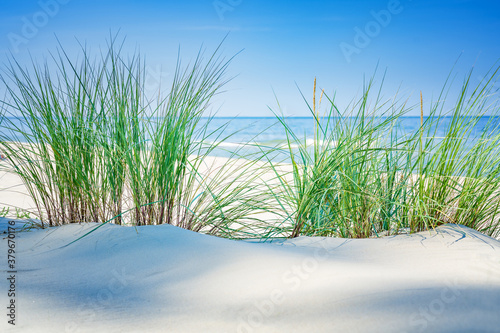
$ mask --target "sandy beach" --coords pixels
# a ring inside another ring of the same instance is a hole
[[[17,270],[15,277],[16,303],[16,326],[2,320],[1,331],[12,332],[342,332],[496,332],[500,326],[500,242],[463,226],[450,224],[439,227],[435,231],[370,239],[351,239],[307,237],[266,242],[229,240],[188,231],[171,225],[128,227],[111,224],[74,224],[43,229],[22,230],[25,224],[21,219],[9,224],[19,230],[15,235]],[[27,209],[32,208],[33,203],[16,176],[4,172],[1,176],[3,188],[1,203]],[[2,246],[7,249],[9,219],[1,217]],[[221,160],[215,158],[207,161],[207,169],[221,164]],[[0,288],[7,291],[12,281],[2,279]],[[2,304],[8,304],[7,294],[2,292]],[[101,226],[89,235],[78,239],[97,226]]]
[[[496,42],[500,25],[500,1],[361,1],[139,1],[94,1],[42,0],[38,1],[4,1],[0,14],[4,38],[0,39],[0,258],[0,333],[140,333],[147,332],[190,333],[460,333],[500,331],[500,44]]]
[[[10,324],[8,318],[0,323],[0,331],[5,332],[367,332],[498,332],[500,325],[500,241],[461,225],[445,224],[433,231],[365,239],[305,237],[267,241],[225,239],[193,232],[170,225],[154,225],[138,227],[91,223],[73,224],[42,229],[32,228],[24,221],[15,218],[15,207],[33,212],[34,204],[18,177],[3,169],[0,173],[1,185],[0,204],[11,209],[7,218],[0,218],[3,248],[7,250],[14,236],[16,264],[14,276],[5,268],[0,289],[16,293],[14,298],[4,291],[1,300],[9,316],[11,298],[15,300],[15,325]],[[228,174],[237,174],[244,164],[242,160],[230,161],[220,157],[207,157],[198,171],[208,177],[223,167],[228,168]],[[271,170],[253,181],[261,185],[276,183]],[[290,170],[289,164],[276,165],[282,171]],[[9,235],[8,226],[16,228],[15,236]],[[265,164],[259,162],[253,167],[266,168]]]
[[[17,303],[17,316],[15,328],[2,320],[0,331],[10,332],[346,332],[496,332],[500,326],[500,256],[500,242],[467,228],[456,225],[443,226],[432,232],[362,240],[302,237],[265,243],[228,240],[187,231],[170,225],[134,227],[105,225],[89,235],[69,245],[98,224],[73,225],[16,233],[18,272],[16,277]],[[3,278],[0,287],[7,291],[10,282]],[[1,226],[4,231],[8,220],[1,219]],[[2,304],[7,304],[6,294],[2,292]],[[5,249],[6,236],[1,240]]]

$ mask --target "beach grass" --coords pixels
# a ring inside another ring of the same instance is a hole
[[[223,128],[209,131],[209,120],[200,125],[200,120],[214,95],[218,94],[228,81],[226,71],[231,59],[227,60],[221,56],[218,48],[207,57],[201,49],[192,65],[184,66],[179,58],[168,94],[149,99],[145,92],[145,64],[138,53],[128,58],[121,55],[122,44],[114,36],[109,42],[107,50],[94,59],[82,45],[82,61],[73,62],[61,46],[51,63],[39,66],[35,63],[27,70],[13,58],[0,80],[7,87],[7,97],[2,101],[4,114],[21,118],[21,126],[5,116],[3,126],[9,133],[2,135],[1,146],[14,172],[21,178],[36,206],[39,219],[49,226],[83,222],[112,222],[118,224],[144,225],[168,223],[192,230],[228,236],[230,225],[265,206],[259,203],[260,198],[253,188],[252,179],[259,176],[258,172],[244,179],[238,176],[258,161],[250,158],[235,170],[231,159],[212,170],[200,171],[208,155],[228,136],[222,137]],[[216,143],[207,144],[208,137],[216,139]],[[21,143],[10,138],[24,138]]]
[[[273,189],[273,197],[285,207],[291,207],[292,211],[284,213],[292,222],[283,232],[293,237],[304,235],[348,237],[370,237],[374,229],[374,223],[381,223],[387,227],[390,225],[389,220],[399,220],[394,209],[397,204],[397,199],[390,195],[397,193],[401,183],[395,182],[394,177],[398,169],[397,156],[391,156],[397,148],[384,148],[381,138],[394,127],[399,115],[403,115],[406,109],[404,104],[399,105],[395,102],[383,103],[378,99],[370,111],[368,103],[373,86],[373,79],[367,83],[361,99],[352,102],[344,115],[336,108],[335,101],[325,94],[329,104],[326,115],[319,117],[315,103],[307,106],[314,117],[315,129],[313,145],[304,140],[287,125],[286,119],[277,115],[286,133],[289,158],[293,166],[292,177],[293,181],[287,181],[287,176],[275,169],[276,176],[281,180],[281,187]]]
[[[492,236],[500,235],[499,225],[500,181],[500,139],[499,106],[494,86],[498,77],[499,68],[495,68],[482,82],[476,85],[471,84],[472,70],[465,78],[453,108],[449,111],[445,110],[442,101],[446,99],[443,93],[436,102],[430,104],[430,121],[423,125],[421,130],[426,133],[423,144],[424,150],[418,157],[417,173],[419,177],[416,190],[414,219],[409,226],[414,230],[419,230],[445,223],[455,223],[462,224]],[[434,130],[442,123],[445,114],[449,120],[446,125],[442,125],[445,129],[443,137],[437,137]],[[483,116],[488,116],[488,122],[481,129],[478,125]]]
[[[445,110],[446,85],[437,102],[429,103],[429,117],[423,122],[423,97],[421,101],[421,126],[413,133],[405,134],[399,131],[401,118],[414,108],[396,98],[380,101],[381,86],[374,94],[373,79],[365,85],[362,96],[354,101],[341,113],[334,100],[325,95],[329,104],[324,116],[319,116],[315,101],[316,89],[315,81],[312,106],[305,97],[306,105],[314,119],[315,139],[312,145],[295,133],[279,113],[275,112],[287,136],[287,153],[293,167],[290,176],[275,167],[274,171],[281,185],[269,191],[282,209],[281,215],[291,223],[276,226],[275,233],[296,237],[301,235],[361,238],[433,229],[440,224],[449,223],[462,224],[494,237],[500,236],[500,150],[499,106],[493,87],[498,77],[498,69],[491,71],[486,79],[476,86],[471,85],[472,70],[465,79],[455,104],[451,109]],[[487,114],[489,121],[482,129],[478,127],[479,120]],[[444,126],[444,137],[437,137],[436,132]]]
[[[107,49],[94,56],[82,45],[80,61],[73,61],[61,46],[49,62],[23,67],[13,56],[0,77],[7,92],[1,102],[0,120],[3,131],[0,138],[0,150],[6,156],[11,172],[19,176],[36,206],[36,214],[43,225],[54,226],[70,223],[95,222],[134,225],[172,224],[190,230],[231,238],[258,238],[312,236],[363,238],[433,229],[443,223],[459,223],[494,237],[500,236],[500,153],[499,106],[494,88],[499,73],[495,67],[482,82],[474,86],[471,82],[472,70],[466,77],[451,108],[447,102],[448,80],[436,102],[427,101],[422,94],[418,105],[408,105],[408,100],[398,97],[384,99],[373,77],[365,83],[361,97],[353,99],[343,111],[338,108],[335,97],[321,91],[318,104],[314,80],[312,103],[302,96],[314,122],[314,139],[312,143],[292,128],[276,109],[277,126],[281,126],[287,139],[285,147],[257,147],[259,152],[251,154],[242,146],[229,152],[229,157],[215,160],[210,156],[235,134],[226,132],[226,125],[215,128],[209,126],[214,115],[205,118],[212,98],[220,93],[228,81],[227,70],[233,58],[225,59],[218,48],[207,56],[201,49],[190,65],[183,65],[180,55],[167,93],[147,96],[145,62],[139,53],[126,57],[122,55],[123,44],[116,36],[109,39]],[[414,109],[421,109],[420,127],[411,134],[402,130],[401,119]],[[486,115],[490,121],[481,128],[478,123]],[[429,115],[424,121],[424,108]]]

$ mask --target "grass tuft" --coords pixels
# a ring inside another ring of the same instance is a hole
[[[273,233],[296,237],[301,235],[361,238],[405,232],[416,232],[433,228],[444,223],[460,223],[494,237],[500,236],[499,218],[500,214],[500,134],[498,118],[499,108],[493,94],[494,85],[499,69],[491,72],[488,78],[476,87],[471,87],[471,72],[466,77],[455,105],[449,112],[444,111],[444,95],[440,96],[439,101],[430,105],[429,117],[424,121],[422,94],[420,102],[421,111],[420,126],[416,132],[404,135],[401,131],[401,120],[412,108],[397,99],[380,101],[380,88],[373,99],[373,79],[366,84],[362,96],[352,102],[344,112],[339,111],[334,100],[325,95],[329,102],[329,107],[323,117],[319,116],[315,101],[316,81],[313,90],[313,105],[306,103],[314,119],[314,141],[311,146],[288,126],[286,119],[275,113],[287,136],[287,154],[292,166],[291,172],[273,168],[280,185],[269,190],[281,211],[281,215],[287,222],[275,226]],[[485,114],[489,116],[487,125],[480,129],[479,122]],[[437,137],[437,128],[444,129],[444,137]]]
[[[81,61],[72,61],[62,46],[49,62],[39,67],[35,62],[28,70],[12,59],[0,78],[7,90],[7,97],[2,101],[4,117],[2,127],[8,132],[2,134],[0,149],[5,152],[12,169],[22,180],[35,203],[40,221],[49,226],[85,222],[112,222],[118,224],[146,225],[168,223],[192,230],[231,237],[236,231],[232,227],[237,221],[251,219],[258,207],[264,207],[254,189],[253,179],[260,176],[258,172],[249,177],[243,173],[258,161],[240,162],[236,170],[234,159],[204,168],[210,161],[209,155],[229,136],[223,136],[223,127],[209,132],[210,119],[201,121],[213,97],[218,94],[227,82],[227,68],[232,59],[225,60],[220,54],[219,47],[207,57],[201,49],[192,65],[183,66],[179,57],[168,95],[149,100],[145,91],[145,64],[139,53],[127,58],[121,55],[122,45],[115,36],[109,41],[107,50],[94,59],[83,45]]]

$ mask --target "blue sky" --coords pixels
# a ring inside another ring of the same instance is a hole
[[[10,51],[22,63],[29,64],[31,56],[41,63],[56,46],[56,34],[70,54],[77,56],[78,45],[74,38],[85,42],[95,50],[106,45],[110,31],[126,38],[126,52],[132,53],[137,47],[146,57],[150,76],[147,86],[154,87],[158,81],[167,81],[172,74],[179,45],[185,62],[193,58],[202,44],[210,51],[230,32],[222,51],[228,57],[243,49],[229,68],[229,74],[236,76],[213,104],[221,116],[273,116],[268,107],[276,109],[275,92],[286,115],[309,116],[297,86],[310,98],[314,76],[318,78],[318,86],[332,96],[335,91],[339,105],[345,105],[362,90],[364,76],[372,76],[378,63],[377,79],[379,84],[385,69],[387,74],[384,86],[384,96],[391,97],[399,90],[401,97],[411,96],[413,102],[421,90],[426,101],[437,96],[447,76],[458,59],[454,72],[458,83],[473,65],[475,69],[474,80],[479,80],[500,58],[500,4],[499,0],[455,1],[392,0],[388,1],[284,1],[243,0],[165,1],[144,0],[140,1],[50,0],[32,1],[2,0],[0,15],[0,61],[5,62]]]

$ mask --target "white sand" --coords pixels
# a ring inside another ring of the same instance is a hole
[[[269,163],[257,162],[249,166],[245,160],[240,159],[208,156],[204,160],[197,171],[199,174],[204,176],[204,181],[216,177],[237,177],[241,183],[253,179],[250,183],[254,186],[262,186],[263,190],[267,189],[265,183],[271,186],[276,186],[278,183],[275,173],[270,168]],[[21,212],[30,212],[32,219],[39,214],[34,201],[29,194],[20,177],[12,172],[12,168],[8,162],[4,161],[0,161],[0,212],[4,209],[9,208],[9,212],[6,217],[16,218],[16,208]],[[273,166],[282,174],[291,172],[291,165],[277,163]],[[133,201],[125,199],[123,203],[123,211],[133,207]],[[273,214],[265,213],[267,215],[258,215],[265,221],[276,218]],[[257,178],[251,171],[254,168],[260,168],[264,172],[259,172]],[[289,174],[284,177],[287,181],[292,182],[291,174]],[[125,189],[125,198],[129,195],[128,189]],[[195,196],[199,193],[191,193]],[[215,175],[220,172],[220,176]],[[223,183],[219,183],[223,188]]]
[[[9,208],[11,216],[15,216],[15,208],[28,210],[34,212],[36,211],[34,202],[30,197],[26,188],[22,183],[21,179],[16,175],[12,173],[5,171],[0,165],[0,210],[3,208]]]
[[[272,244],[226,240],[191,232],[167,225],[136,228],[106,225],[73,244],[64,247],[97,225],[87,224],[19,232],[16,236],[16,327],[8,324],[7,309],[10,299],[7,295],[10,285],[7,269],[7,234],[2,237],[2,275],[0,282],[1,332],[330,332],[500,332],[500,242],[465,227],[450,225],[439,227],[439,233],[429,232],[376,239],[352,240],[302,237],[294,240],[276,241]],[[0,172],[0,208],[6,204],[28,209],[33,204],[16,177]],[[6,229],[8,220],[0,218],[0,232]]]
[[[269,244],[227,240],[195,233],[167,225],[136,228],[106,225],[73,244],[63,247],[97,225],[95,224],[66,226],[18,233],[16,237],[17,256],[16,299],[16,327],[9,326],[4,313],[0,325],[1,332],[474,332],[499,332],[500,325],[500,242],[461,226],[450,225],[439,227],[439,234],[426,232],[408,236],[398,236],[379,239],[348,240],[303,237]],[[2,309],[6,313],[8,283],[5,269],[0,284]],[[2,242],[2,250],[6,251],[6,238]],[[0,224],[5,228],[7,220],[1,219]]]

